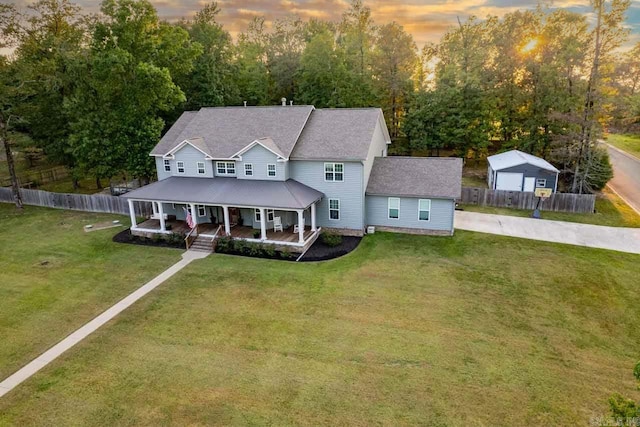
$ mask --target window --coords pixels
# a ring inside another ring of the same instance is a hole
[[[217,173],[220,175],[235,175],[235,163],[233,162],[217,162],[216,165]]]
[[[329,199],[329,219],[332,220],[339,220],[340,218],[340,200],[338,199]]]
[[[272,209],[268,209],[266,210],[267,214],[267,222],[273,222],[274,218],[274,210]],[[255,220],[256,222],[260,222],[261,221],[260,210],[261,209],[255,209]]]
[[[200,217],[204,217],[206,214],[205,206],[201,205],[197,205],[198,215]]]
[[[198,174],[205,174],[205,163],[203,162],[197,162],[197,168]]]
[[[267,167],[268,177],[275,177],[276,175],[276,165],[274,164],[268,164]]]
[[[166,159],[164,161],[164,168],[165,172],[171,172],[171,167],[170,160]]]
[[[177,167],[177,172],[180,174],[184,174],[185,172],[184,163],[183,161],[179,161],[176,163]]]
[[[400,204],[400,200],[399,198],[389,197],[388,200],[388,218],[391,219],[399,219]]]
[[[536,179],[536,187],[538,188],[542,187],[542,188],[546,187],[546,179]]]
[[[325,163],[325,181],[333,181],[342,182],[344,179],[344,163]]]
[[[427,199],[419,199],[418,204],[418,219],[421,221],[429,221],[430,217],[430,214],[431,200]]]
[[[253,176],[253,165],[249,163],[245,163],[244,166],[244,172],[245,176]]]

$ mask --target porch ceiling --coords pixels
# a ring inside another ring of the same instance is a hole
[[[280,181],[248,180],[233,178],[210,178],[170,177],[140,188],[123,195],[122,197],[135,200],[159,201],[181,203],[195,203],[199,204],[257,207],[291,210],[305,209],[323,197],[323,193],[294,180]]]

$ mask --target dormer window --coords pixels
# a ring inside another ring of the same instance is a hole
[[[197,168],[198,174],[204,175],[206,173],[205,164],[204,162],[197,162]]]
[[[185,173],[184,162],[182,161],[177,161],[176,163],[177,171],[179,174],[183,174]]]
[[[250,163],[245,163],[244,166],[244,170],[245,176],[253,176],[253,165]]]
[[[235,163],[233,162],[217,162],[216,164],[217,174],[220,175],[235,175]]]
[[[267,167],[267,173],[268,177],[275,177],[276,175],[276,165],[274,164],[268,164]]]
[[[170,160],[166,159],[164,161],[164,168],[165,172],[171,172],[171,165]]]

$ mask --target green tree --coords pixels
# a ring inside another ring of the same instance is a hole
[[[297,78],[299,75],[300,61],[305,45],[305,34],[303,22],[299,19],[286,18],[288,19],[276,20],[273,25],[274,27],[272,32],[266,35],[266,50],[267,66],[273,85],[272,101],[276,101],[283,97],[292,100],[296,99],[298,86]]]
[[[389,128],[391,137],[396,140],[400,135],[400,127],[403,116],[413,90],[413,83],[411,79],[417,63],[417,49],[412,36],[404,31],[403,27],[395,22],[379,27],[377,35],[373,61],[373,73],[379,95],[380,103],[383,109]]]
[[[70,143],[74,154],[83,170],[93,173],[100,185],[100,178],[109,178],[124,169],[133,176],[145,180],[152,176],[154,165],[148,154],[159,138],[164,125],[161,114],[172,110],[185,100],[184,94],[173,82],[171,72],[178,74],[190,71],[194,58],[200,53],[200,46],[187,43],[186,31],[177,27],[171,27],[159,23],[155,10],[147,0],[104,0],[102,7],[103,19],[96,23],[93,35],[91,49],[86,58],[75,66],[74,73],[80,83],[65,106],[72,116]],[[170,58],[180,63],[174,65]]]
[[[249,25],[247,31],[239,35],[236,49],[236,58],[235,63],[237,70],[235,80],[241,100],[246,101],[250,105],[265,105],[271,102],[272,83],[267,64],[266,44],[267,42],[264,30],[264,18],[256,18]]]
[[[310,104],[320,107],[336,107],[345,106],[344,97],[346,88],[344,87],[347,77],[343,54],[335,42],[335,34],[326,29],[318,33],[308,42],[302,55],[300,63],[299,84],[300,99],[302,103]]]
[[[181,22],[181,26],[187,29],[191,41],[197,43],[203,47],[203,53],[195,60],[193,70],[183,77],[174,77],[175,81],[185,93],[187,100],[186,109],[197,109],[203,106],[220,106],[232,104],[239,102],[238,86],[235,79],[237,68],[233,60],[234,54],[234,47],[231,37],[215,19],[220,10],[216,2],[205,5],[201,10],[197,12],[193,20]]]

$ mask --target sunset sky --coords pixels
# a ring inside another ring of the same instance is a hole
[[[463,20],[472,15],[483,18],[490,14],[500,16],[518,9],[534,9],[538,1],[532,0],[394,0],[365,0],[365,4],[371,8],[375,23],[386,23],[394,20],[402,24],[413,36],[419,47],[428,41],[437,41],[448,28],[456,23],[456,16]],[[312,17],[337,21],[349,4],[348,0],[218,0],[222,11],[218,19],[234,36],[245,29],[248,22],[255,16],[263,15],[268,22],[294,13],[304,19]],[[170,20],[192,16],[207,0],[151,0],[157,9],[161,18]],[[632,42],[640,41],[640,0],[633,1],[627,15],[627,23],[632,31]],[[552,8],[563,8],[582,13],[590,13],[589,0],[557,0],[550,3]],[[88,11],[97,12],[99,2],[94,0],[78,0],[76,2]],[[17,2],[22,5],[29,2],[21,0]]]

